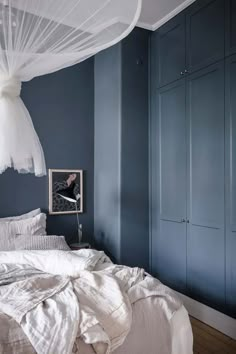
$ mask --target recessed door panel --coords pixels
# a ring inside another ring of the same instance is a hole
[[[180,291],[185,291],[186,287],[186,117],[185,112],[186,108],[185,101],[185,80],[180,80],[175,83],[161,89],[158,94],[158,126],[157,130],[158,138],[158,158],[159,162],[158,171],[159,190],[158,197],[159,212],[158,219],[158,231],[152,244],[155,249],[152,253],[152,267],[154,274],[166,284]]]
[[[226,43],[226,55],[232,55],[230,54],[236,53],[236,1],[234,0],[226,0],[226,39],[225,37]]]
[[[224,224],[224,63],[221,62],[197,73],[191,76],[188,81],[188,114],[189,118],[190,154],[189,159],[190,177],[189,196],[190,200],[189,211],[189,216],[192,224],[216,228],[222,228]]]
[[[226,300],[230,311],[236,318],[236,54],[227,60],[226,65],[226,138],[226,193],[226,268]]]
[[[187,284],[190,295],[206,303],[214,305],[222,309],[225,304],[225,241],[224,218],[224,108],[224,62],[220,62],[196,73],[189,77],[188,82],[187,112],[189,119],[189,150],[188,163],[189,179],[188,194],[188,216],[189,224],[188,228],[187,267]]]
[[[161,220],[160,223],[160,234],[158,239],[157,262],[158,266],[157,271],[157,275],[160,280],[165,284],[179,291],[185,291],[186,287],[186,223],[176,222],[172,222]]]
[[[204,302],[210,306],[214,305],[222,309],[225,305],[225,277],[224,254],[224,231],[220,229],[207,228],[199,226],[190,225],[188,235],[188,253],[187,257],[188,261],[188,273],[187,275],[188,289],[190,296]]]
[[[189,72],[192,72],[215,62],[224,57],[224,41],[225,31],[224,0],[200,0],[192,5],[187,12],[187,26],[186,30],[187,36],[187,67]]]
[[[182,77],[185,69],[186,64],[185,51],[185,17],[182,13],[162,27],[158,31],[158,59],[159,65],[158,86],[162,86],[172,82]]]
[[[159,121],[160,163],[159,169],[160,173],[160,215],[161,219],[175,221],[180,221],[184,218],[186,218],[186,128],[185,105],[185,81],[183,80],[162,89],[159,94]]]

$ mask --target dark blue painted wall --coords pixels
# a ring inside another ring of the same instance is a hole
[[[95,198],[95,231],[94,235],[98,246],[107,251],[117,261],[127,265],[148,268],[149,262],[149,219],[148,192],[148,54],[149,32],[136,28],[122,43],[97,55],[95,59]]]
[[[116,261],[120,261],[120,171],[121,117],[121,45],[119,44],[95,56],[95,158],[94,181],[94,232],[96,243],[99,248],[103,249]]]
[[[140,29],[136,29],[123,41],[122,52],[122,114],[121,135],[122,139],[121,152],[121,262],[130,266],[139,266],[148,269],[149,265],[149,207],[148,188],[149,180],[148,141],[148,115],[149,105],[148,90],[149,46],[149,32]]]
[[[43,76],[23,84],[22,97],[31,115],[36,130],[38,134],[45,153],[47,168],[72,169],[83,169],[85,180],[84,194],[85,210],[81,217],[81,221],[88,239],[93,236],[93,215],[94,211],[93,202],[94,154],[94,60],[90,59],[80,64],[49,75]],[[48,177],[38,178],[31,175],[20,175],[11,169],[0,175],[0,216],[5,216],[23,213],[35,208],[39,207],[46,211],[48,210]],[[76,220],[74,215],[58,216],[48,216],[48,234],[66,235],[69,242],[76,234]]]

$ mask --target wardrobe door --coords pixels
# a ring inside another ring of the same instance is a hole
[[[232,55],[230,54],[236,53],[236,1],[234,0],[226,0],[226,55]]]
[[[154,238],[152,248],[153,271],[164,283],[178,290],[183,291],[186,289],[186,126],[185,103],[185,81],[181,80],[162,89],[158,93],[158,114],[159,122],[157,136],[158,134],[159,166],[157,166],[159,187],[158,198],[159,211],[158,220],[159,227],[158,234],[153,236]]]
[[[197,0],[187,11],[187,20],[186,18],[187,25],[186,29],[187,33],[187,68],[189,72],[192,72],[215,62],[224,57],[224,41],[225,29],[224,24],[225,20],[224,11],[224,0]]]
[[[226,67],[226,179],[226,187],[227,185],[226,194],[226,234],[227,236],[226,243],[226,296],[227,304],[229,307],[231,315],[236,316],[236,56],[233,56],[227,60]]]
[[[158,32],[158,86],[160,87],[179,79],[183,76],[186,64],[185,51],[185,18],[184,14],[180,14],[159,29]]]
[[[188,271],[187,276],[188,290],[191,296],[196,298],[203,302],[223,308],[225,301],[225,248],[224,225],[224,62],[220,62],[209,67],[192,75],[188,78],[187,91],[187,114],[189,118],[189,146],[188,169],[189,173],[188,200],[188,218],[189,222],[187,227],[188,237],[187,266]]]

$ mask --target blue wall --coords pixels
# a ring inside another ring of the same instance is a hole
[[[47,168],[72,169],[83,169],[85,180],[84,195],[85,211],[80,218],[89,241],[93,234],[93,220],[94,208],[93,203],[94,153],[94,60],[90,59],[80,64],[49,75],[43,76],[23,84],[22,97],[31,115],[36,130],[38,134],[45,153]],[[48,210],[48,177],[38,178],[31,175],[21,175],[12,170],[8,170],[0,176],[1,195],[0,200],[0,216],[5,216],[23,213],[35,208],[39,207],[46,211]],[[61,216],[48,216],[48,234],[65,234],[69,242],[76,234],[76,220],[74,215]]]
[[[136,28],[123,42],[97,55],[95,61],[96,75],[94,71],[94,60],[90,59],[76,66],[45,76],[40,77],[23,84],[22,97],[30,113],[44,150],[47,168],[81,169],[85,170],[85,211],[80,218],[89,242],[96,241],[96,246],[104,250],[116,260],[128,265],[148,268],[149,262],[148,187],[148,54],[149,32]],[[0,176],[1,193],[0,204],[0,217],[20,214],[40,206],[46,213],[48,210],[48,177],[38,178],[31,175],[21,175],[11,169]],[[48,234],[64,234],[69,242],[76,236],[76,219],[74,215],[56,216],[48,216]]]
[[[105,251],[114,259],[120,261],[120,166],[121,110],[121,45],[119,44],[111,48],[96,55],[95,60],[95,158],[94,181],[94,222],[95,228],[94,232],[97,246]]]
[[[149,104],[148,90],[149,74],[149,36],[150,32],[142,29],[136,29],[123,41],[122,54],[122,115],[121,134],[122,138],[121,155],[121,262],[130,266],[137,266],[149,269],[149,197],[148,193],[149,175],[149,164],[148,153],[149,141],[148,130],[149,126],[148,122]]]
[[[148,191],[148,54],[149,32],[141,29],[135,29],[126,39],[117,45],[95,56],[95,188],[94,192],[95,204],[95,230],[94,235],[97,245],[108,252],[115,260],[126,265],[143,267],[148,269],[149,263],[149,214]]]

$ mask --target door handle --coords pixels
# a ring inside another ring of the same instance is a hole
[[[181,220],[182,223],[185,223],[186,221],[183,217]]]

